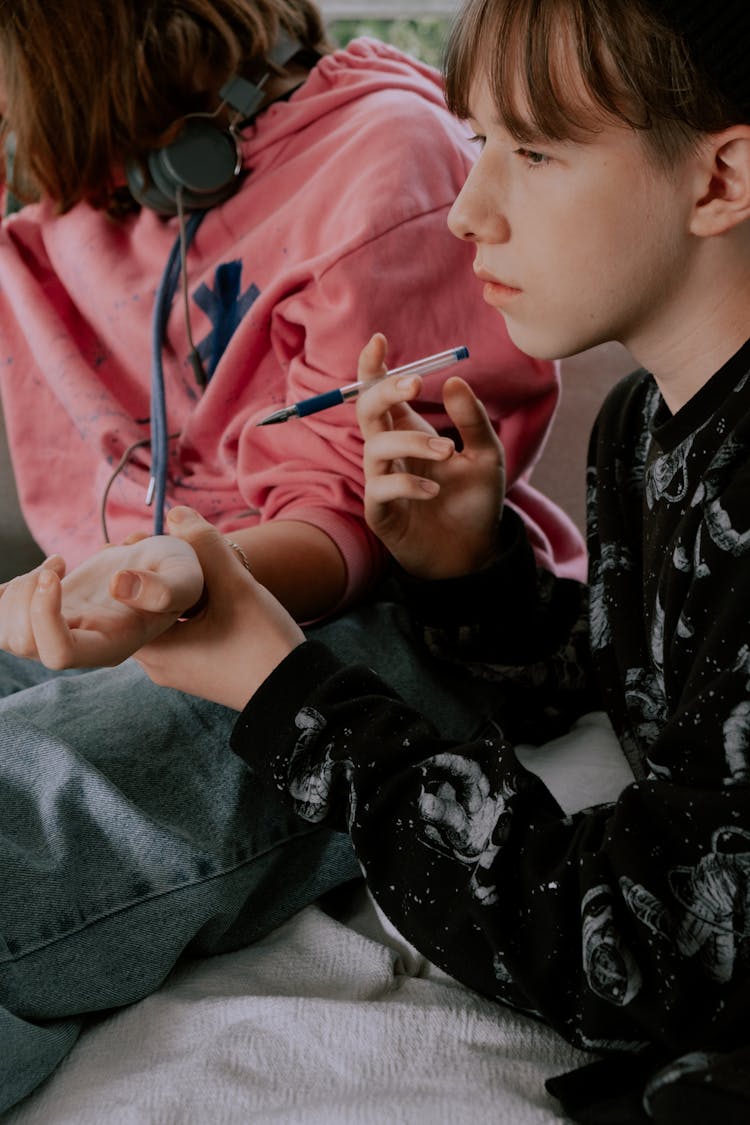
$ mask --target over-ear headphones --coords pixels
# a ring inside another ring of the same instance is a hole
[[[146,161],[150,182],[146,178],[140,164],[132,161],[126,169],[128,188],[137,202],[165,216],[173,216],[178,212],[177,193],[182,190],[183,205],[186,210],[207,209],[217,205],[233,194],[241,168],[240,154],[235,136],[228,130],[221,130],[204,118],[191,117],[186,119],[179,135],[174,142],[149,154]]]
[[[179,216],[179,232],[172,248],[155,298],[152,327],[152,379],[150,419],[151,475],[146,500],[147,505],[154,505],[154,535],[163,534],[169,456],[165,384],[162,353],[171,306],[181,277],[189,348],[189,359],[199,386],[205,387],[208,381],[199,352],[192,339],[186,270],[186,258],[191,242],[207,211],[231,196],[240,182],[242,165],[237,133],[274,100],[266,97],[264,86],[274,66],[283,67],[296,56],[313,64],[320,55],[282,33],[264,61],[268,68],[255,83],[236,74],[221,89],[222,106],[229,105],[237,114],[227,129],[218,128],[214,114],[192,114],[187,116],[175,141],[146,157],[147,177],[138,161],[130,162],[126,168],[128,186],[137,202],[165,216]],[[102,513],[106,539],[105,492]],[[187,220],[185,215],[187,211],[193,212]]]
[[[165,216],[175,216],[182,207],[185,211],[210,209],[230,197],[238,186],[241,173],[241,157],[236,130],[249,124],[262,106],[265,99],[264,85],[271,71],[270,66],[284,66],[302,49],[301,44],[282,33],[265,60],[269,67],[256,83],[235,74],[220,90],[221,101],[236,111],[236,119],[228,129],[219,128],[210,114],[194,114],[186,117],[180,132],[173,142],[148,154],[144,162],[149,173],[145,177],[142,165],[136,161],[129,162],[126,168],[128,188],[137,202]]]

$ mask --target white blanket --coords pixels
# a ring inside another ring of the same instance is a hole
[[[587,1059],[546,1027],[478,996],[438,971],[388,928],[363,892],[353,916],[342,922],[312,905],[266,939],[238,953],[181,965],[156,994],[88,1029],[55,1075],[24,1103],[3,1117],[4,1125],[242,1125],[256,1122],[283,1125],[540,1125],[566,1120],[544,1089],[545,1078],[582,1064]],[[603,715],[586,717],[575,733],[543,749],[523,751],[524,762],[543,776],[566,809],[613,798],[630,776]]]

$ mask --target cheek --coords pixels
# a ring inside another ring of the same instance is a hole
[[[651,271],[654,247],[671,237],[669,219],[646,202],[641,192],[618,191],[616,195],[592,194],[578,212],[578,221],[564,226],[561,237],[564,253],[557,282],[565,287],[565,303],[587,300],[595,306],[609,305],[613,296],[620,287],[630,288]],[[565,269],[566,259],[570,267]]]

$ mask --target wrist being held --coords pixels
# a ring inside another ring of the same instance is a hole
[[[189,621],[201,615],[207,606],[208,600],[208,592],[205,582],[204,582],[199,599],[181,614],[178,620],[181,623]],[[252,570],[247,555],[241,546],[227,537],[225,541],[232,548],[247,572],[252,574]]]
[[[178,507],[168,514],[168,531],[193,547],[203,570],[205,586],[200,602],[156,642],[140,650],[135,656],[153,682],[205,698],[240,711],[260,685],[283,659],[305,639],[301,629],[275,598],[253,578],[248,558],[242,550],[191,509]]]

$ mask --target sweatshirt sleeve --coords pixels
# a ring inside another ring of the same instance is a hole
[[[516,740],[539,742],[552,738],[584,712],[598,709],[601,705],[588,644],[588,591],[585,583],[555,575],[537,563],[525,523],[514,510],[506,505],[499,530],[497,559],[484,570],[463,577],[436,581],[418,581],[402,571],[397,578],[407,605],[423,627],[426,644],[436,659],[457,663],[478,678],[497,682],[504,695],[503,710],[507,732]]]
[[[750,812],[747,789],[707,790],[686,780],[676,785],[655,779],[629,784],[616,802],[565,816],[542,781],[521,766],[509,741],[496,729],[466,743],[446,741],[426,718],[404,704],[382,680],[366,668],[343,668],[327,648],[308,641],[294,651],[261,688],[237,722],[231,745],[259,775],[285,793],[300,816],[349,832],[374,898],[399,931],[426,956],[460,981],[490,997],[542,1017],[575,1045],[591,1049],[633,1049],[649,1041],[680,1051],[716,1039],[745,1019],[748,988],[727,990],[726,964],[745,947],[743,915],[748,867],[721,826],[747,824]],[[690,843],[716,832],[714,852],[703,856]],[[679,908],[666,906],[668,880],[677,881]]]

